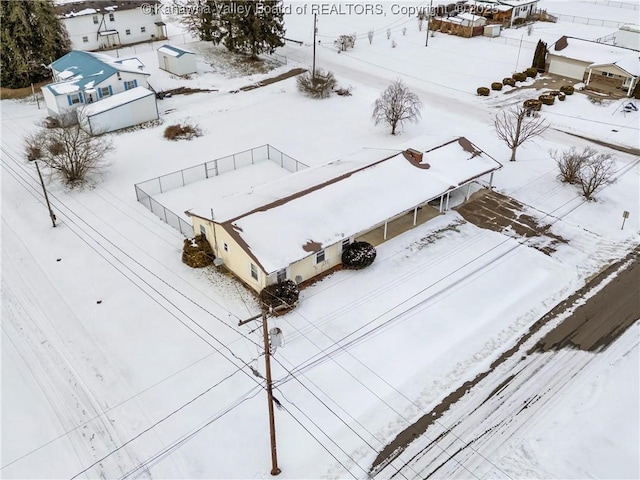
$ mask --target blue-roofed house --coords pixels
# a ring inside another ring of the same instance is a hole
[[[192,73],[196,73],[196,57],[195,53],[188,50],[167,44],[166,44],[158,48],[157,52],[159,68],[168,72],[181,76],[187,75]]]
[[[55,82],[45,86],[42,91],[50,115],[60,116],[74,110],[79,106],[92,103],[139,86],[148,87],[147,78],[150,74],[144,70],[144,65],[136,58],[117,59],[108,55],[74,50],[55,61],[50,66]]]

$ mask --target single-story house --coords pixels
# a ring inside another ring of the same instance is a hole
[[[601,89],[606,91],[621,90],[629,97],[632,93],[638,81],[640,74],[640,52],[629,49],[577,38],[563,36],[549,47],[547,58],[548,72],[554,74],[584,82],[587,87],[596,90]]]
[[[471,183],[487,175],[491,177],[502,165],[464,137],[443,140],[425,137],[414,140],[421,148],[395,151],[372,149],[365,149],[336,161],[300,171],[245,192],[240,192],[221,200],[215,205],[208,205],[185,212],[192,220],[195,235],[205,234],[219,262],[254,290],[260,291],[266,286],[289,278],[299,283],[316,276],[341,263],[341,257],[344,246],[382,228],[382,241],[387,240],[387,225],[401,219],[415,226],[422,209],[435,209],[427,204],[435,202],[441,211],[448,209],[450,193],[461,189],[468,198]]]
[[[159,117],[155,93],[145,88],[140,86],[115,95],[101,101],[79,107],[77,111],[79,124],[88,134],[95,135],[110,132],[158,119]]]
[[[614,44],[621,47],[625,48],[629,48],[635,50],[640,50],[640,25],[625,24],[619,27],[618,31],[614,34]]]
[[[181,76],[182,76],[197,72],[196,63],[196,57],[195,53],[188,50],[167,44],[165,44],[157,49],[157,51],[159,68],[168,72]]]
[[[492,22],[498,22],[507,27],[523,23],[531,16],[537,12],[538,0],[485,0],[479,1],[469,0],[466,5],[470,12],[480,15]]]
[[[50,114],[55,116],[62,115],[71,111],[82,105],[93,103],[125,91],[141,86],[148,87],[147,78],[150,74],[144,70],[144,65],[136,58],[117,59],[104,54],[79,51],[72,51],[50,64],[55,82],[42,88],[43,96]]]
[[[87,51],[107,48],[166,38],[166,26],[161,17],[162,3],[157,0],[81,0],[54,2],[57,15],[67,30],[73,49]]]
[[[450,18],[447,20],[454,23],[458,23],[462,26],[469,27],[483,27],[487,21],[485,17],[468,12],[464,12]]]

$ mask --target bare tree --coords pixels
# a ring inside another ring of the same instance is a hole
[[[531,139],[542,134],[548,128],[548,124],[542,119],[536,116],[532,116],[530,111],[521,106],[517,106],[508,110],[503,110],[497,114],[494,124],[497,135],[512,151],[510,161],[516,161],[516,152],[519,146]]]
[[[81,184],[89,174],[99,172],[105,165],[104,156],[113,150],[113,143],[105,136],[92,136],[81,129],[79,125],[64,125],[50,128],[43,128],[37,132],[25,138],[25,150],[28,161],[40,160],[50,169],[52,173],[60,177],[67,185],[74,186]]]
[[[391,134],[395,136],[397,127],[402,125],[405,121],[416,122],[420,117],[420,111],[423,105],[418,96],[410,91],[401,80],[395,80],[381,95],[375,102],[372,117],[376,125],[382,122],[388,124],[391,128]]]
[[[612,154],[594,154],[583,161],[579,175],[579,183],[582,193],[587,200],[592,200],[594,192],[605,185],[613,182],[613,177],[615,173],[615,162]]]
[[[374,35],[374,30],[372,29],[367,32],[367,36],[370,44],[372,44],[372,42]]]
[[[561,153],[556,150],[550,152],[552,158],[555,160],[559,170],[559,178],[562,182],[572,184],[578,184],[580,180],[580,174],[582,166],[586,159],[590,158],[598,153],[591,147],[586,147],[580,152],[574,147],[572,147],[568,150],[563,150]]]

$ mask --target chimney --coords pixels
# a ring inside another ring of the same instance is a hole
[[[406,154],[407,154],[417,163],[421,163],[423,159],[423,153],[415,149],[410,148],[406,150]]]

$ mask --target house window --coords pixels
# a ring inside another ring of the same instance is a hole
[[[80,94],[78,93],[74,94],[70,94],[68,97],[69,103],[71,105],[79,104],[82,103],[82,98]]]
[[[286,269],[282,269],[277,272],[277,283],[279,284],[286,280]]]
[[[614,77],[614,74],[613,73],[605,72],[603,70],[602,75],[602,76],[609,77]]]
[[[130,35],[131,34],[131,30],[130,29],[126,29],[125,32],[126,35]]]
[[[100,93],[101,97],[106,97],[110,95],[110,90],[109,86],[105,87],[100,88]]]
[[[316,265],[325,261],[325,252],[326,251],[322,250],[316,254]]]
[[[136,80],[132,80],[130,81],[126,81],[124,82],[124,86],[125,90],[127,90],[135,88],[137,86],[137,82]]]
[[[98,16],[96,15],[95,15],[91,18],[93,18],[93,22],[94,24],[98,24],[99,22]]]
[[[145,33],[146,31],[146,27],[141,27],[141,33]]]
[[[202,234],[206,239],[206,229],[204,225],[200,225],[199,228],[201,236]]]
[[[347,238],[342,241],[342,249],[343,251],[349,246],[351,242],[349,238]]]
[[[83,36],[82,39],[83,43],[88,43],[89,41],[88,36]]]
[[[254,280],[258,281],[259,277],[258,273],[258,269],[256,265],[252,263],[250,265],[250,270],[251,276]]]
[[[223,247],[224,251],[228,253],[229,251],[229,245],[227,243],[223,243]]]
[[[109,19],[112,23],[114,20],[114,15],[115,14],[111,13],[109,15]]]

